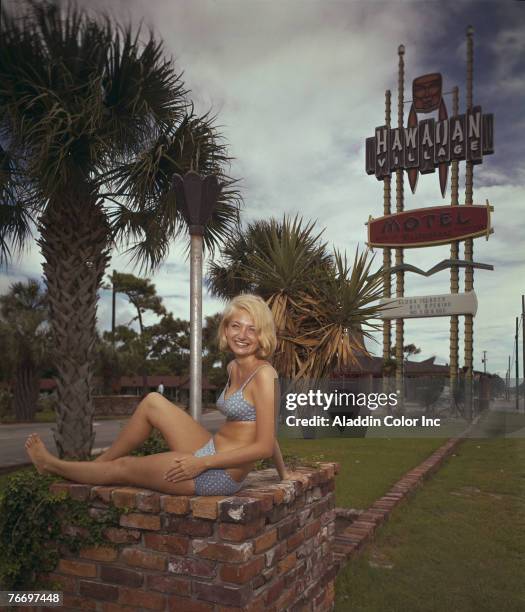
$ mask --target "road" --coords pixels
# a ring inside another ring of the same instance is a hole
[[[33,432],[38,433],[51,450],[56,451],[52,431],[53,423],[25,423],[23,424],[0,424],[0,470],[4,470],[28,463],[28,458],[25,452],[24,443],[28,435]],[[95,449],[105,448],[111,444],[125,423],[127,419],[120,419],[116,420],[94,420],[95,438]],[[219,413],[212,412],[204,415],[201,421],[204,427],[213,433],[217,431],[225,418]]]

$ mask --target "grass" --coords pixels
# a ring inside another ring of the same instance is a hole
[[[283,453],[291,453],[312,461],[335,461],[340,463],[340,471],[336,479],[336,504],[341,507],[366,508],[382,495],[409,470],[424,460],[444,443],[445,439],[431,438],[404,439],[396,438],[335,438],[314,440],[288,439],[279,440]]]
[[[393,611],[441,612],[447,610],[466,612],[512,612],[524,609],[523,552],[525,548],[525,439],[473,439],[465,441],[435,476],[406,503],[397,508],[361,556],[348,564],[338,577],[336,585],[336,612],[374,612]]]

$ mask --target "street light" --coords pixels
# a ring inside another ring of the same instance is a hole
[[[202,406],[202,261],[204,228],[210,219],[221,189],[216,175],[210,175],[203,178],[197,172],[189,171],[183,176],[175,173],[172,184],[175,194],[177,207],[188,225],[191,240],[190,247],[190,414],[196,421],[200,421]]]

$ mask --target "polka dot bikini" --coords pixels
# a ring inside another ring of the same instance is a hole
[[[244,481],[240,482],[235,481],[224,469],[211,469],[203,472],[194,479],[195,483],[195,495],[234,495],[242,486]],[[227,385],[221,394],[217,402],[217,406],[220,411],[227,416],[227,421],[256,421],[256,415],[255,407],[248,403],[243,396],[243,390],[259,369],[268,364],[264,364],[256,369],[244,383],[241,388],[229,397],[225,397],[226,390],[229,386],[229,378]],[[193,456],[207,456],[216,454],[213,438],[213,436],[206,444],[195,452]]]

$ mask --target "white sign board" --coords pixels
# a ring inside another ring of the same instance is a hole
[[[399,298],[381,299],[379,304],[385,307],[384,311],[379,314],[379,318],[384,319],[394,319],[417,318],[435,317],[468,314],[475,315],[477,311],[477,299],[474,291],[464,293],[406,297]]]

